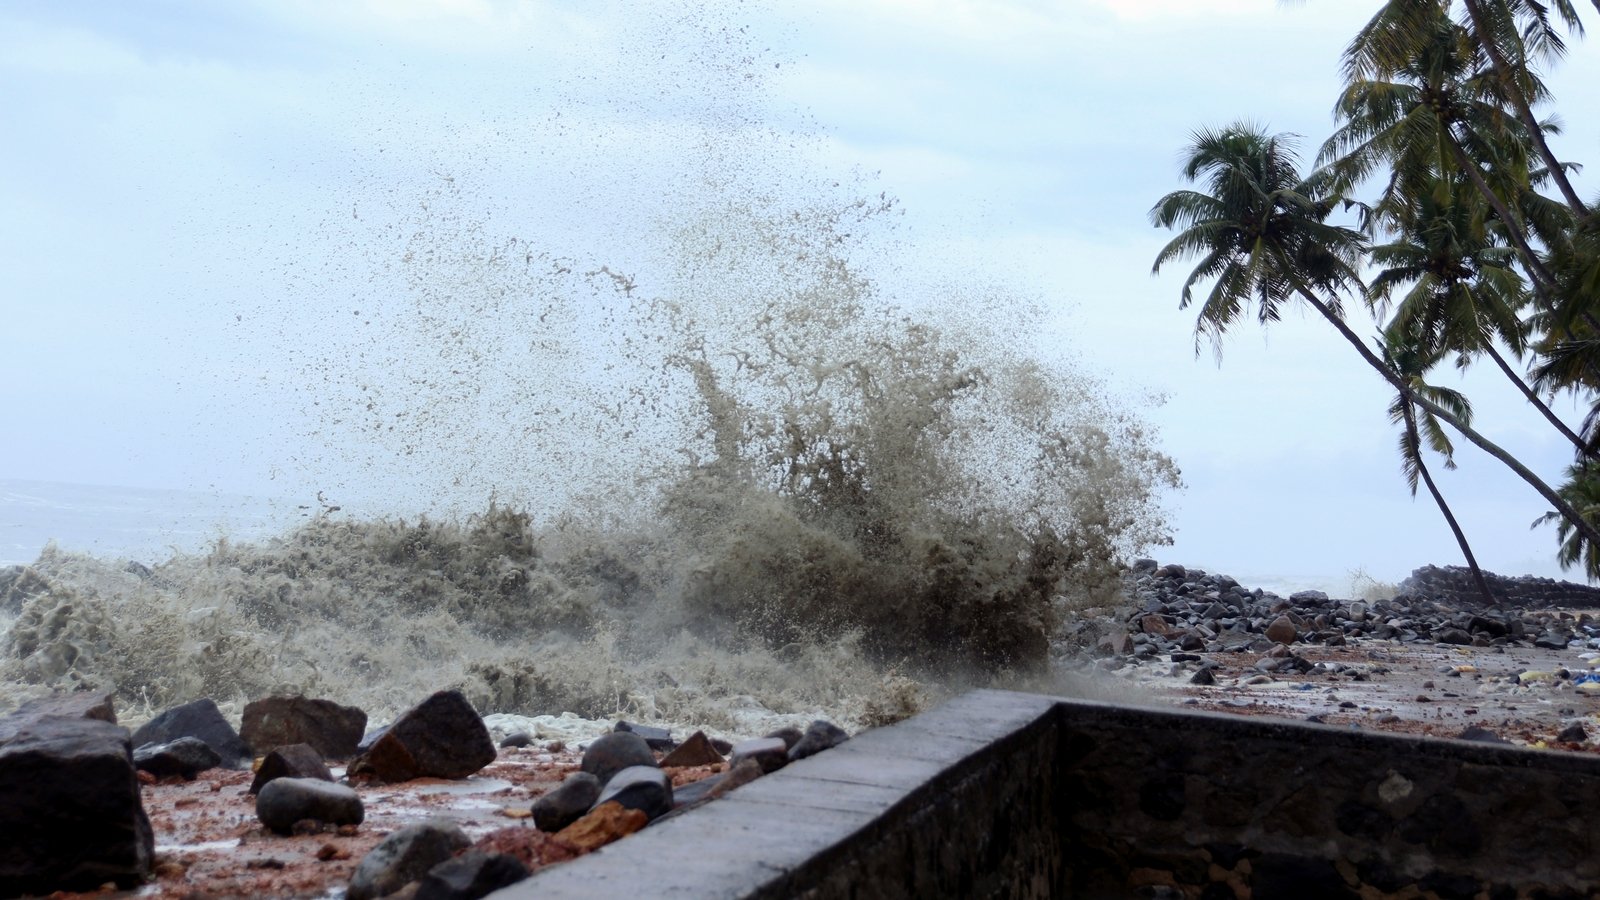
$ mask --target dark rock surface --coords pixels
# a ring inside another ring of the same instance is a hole
[[[220,764],[229,768],[239,768],[249,764],[253,752],[223,716],[213,700],[204,698],[166,710],[135,731],[132,736],[134,746],[165,743],[184,737],[193,737],[204,741],[220,757]]]
[[[266,784],[278,778],[309,778],[333,782],[333,777],[321,754],[309,744],[294,744],[276,748],[263,757],[248,792],[257,795]]]
[[[722,762],[724,758],[716,749],[703,731],[697,731],[665,756],[659,763],[664,767],[699,766]]]
[[[176,776],[192,781],[200,772],[219,766],[221,762],[220,756],[204,741],[193,737],[184,737],[160,744],[148,744],[135,749],[133,755],[135,767],[158,778]]]
[[[311,778],[278,778],[263,786],[256,798],[256,816],[265,827],[279,834],[291,834],[297,822],[309,820],[330,825],[357,825],[364,820],[364,807],[358,794],[349,787]]]
[[[459,826],[442,819],[435,819],[398,829],[364,856],[353,874],[346,894],[347,900],[370,900],[391,894],[427,875],[432,868],[471,845],[471,841]]]
[[[17,712],[0,720],[0,897],[48,893],[59,890],[90,891],[109,881],[131,888],[149,875],[153,857],[153,834],[142,804],[128,730],[100,719],[52,714],[37,707],[31,712]]]
[[[603,786],[617,772],[631,766],[656,766],[656,760],[644,738],[631,732],[614,732],[596,739],[587,748],[582,759],[581,770],[595,776]]]
[[[792,727],[785,727],[769,733],[763,736],[765,738],[776,738],[781,740],[785,743],[786,750],[795,746],[802,738],[802,733],[798,728]]]
[[[111,692],[105,691],[80,691],[71,693],[59,693],[26,702],[15,711],[15,715],[26,717],[33,716],[47,716],[77,719],[96,719],[117,725]]]
[[[809,725],[799,740],[788,749],[788,757],[791,762],[808,757],[837,746],[848,740],[849,736],[845,731],[827,720],[816,720]]]
[[[346,759],[355,755],[367,724],[367,714],[359,708],[341,705],[329,700],[307,698],[303,696],[267,697],[251,702],[244,708],[240,732],[242,739],[261,754],[278,747],[295,744],[309,744],[327,759]]]
[[[595,805],[601,790],[600,780],[589,772],[576,772],[566,778],[562,785],[535,800],[532,806],[532,816],[536,827],[545,832],[554,833],[568,826],[588,812]]]
[[[635,809],[645,813],[649,819],[656,819],[673,808],[673,791],[670,779],[665,772],[653,765],[625,768],[614,774],[604,787],[594,805],[598,806],[608,802],[616,802],[627,809]]]
[[[737,743],[732,747],[731,764],[736,766],[742,760],[753,760],[766,774],[776,771],[788,763],[788,746],[781,737],[770,737],[751,739]]]
[[[533,743],[533,737],[527,731],[520,731],[506,736],[499,745],[502,749],[527,747]]]
[[[501,888],[517,883],[530,875],[528,868],[511,855],[473,850],[440,863],[431,869],[421,881],[415,895],[415,900],[478,900]]]
[[[495,746],[479,714],[460,692],[454,690],[437,692],[399,717],[359,756],[350,763],[348,770],[351,776],[369,776],[385,782],[405,781],[420,777],[465,778],[494,761],[497,755]]]
[[[634,733],[644,739],[648,747],[653,750],[667,751],[676,746],[668,729],[631,723],[624,720],[616,723],[614,730],[618,732]]]

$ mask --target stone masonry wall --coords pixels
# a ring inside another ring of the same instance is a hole
[[[998,691],[976,691],[903,723],[865,733],[830,751],[788,766],[703,807],[577,861],[554,867],[495,895],[502,900],[608,896],[674,898],[1150,897],[1195,900],[1272,900],[1276,898],[1470,898],[1544,900],[1600,896],[1600,832],[1591,813],[1600,797],[1600,758],[1579,754],[1345,730],[1316,724],[1104,704]]]
[[[1586,812],[1600,795],[1600,760],[1585,756],[1342,730],[1328,726],[1064,702],[1060,707],[1062,840],[1067,869],[1063,897],[1160,896],[1202,898],[1349,898],[1396,895],[1413,897],[1574,898],[1600,894],[1600,842]]]
[[[1535,607],[1600,608],[1600,588],[1576,583],[1532,576],[1508,577],[1485,572],[1485,579],[1500,605],[1511,607]],[[1468,568],[1455,566],[1440,567],[1429,565],[1416,570],[1397,587],[1402,595],[1469,606],[1482,605],[1482,597]]]

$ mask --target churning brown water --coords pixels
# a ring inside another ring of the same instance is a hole
[[[267,541],[231,542],[128,572],[124,562],[51,549],[0,589],[5,699],[83,685],[115,688],[124,708],[142,711],[205,695],[229,703],[288,689],[360,704],[379,720],[435,688],[459,686],[486,712],[610,714],[736,730],[753,715],[826,715],[854,726],[896,717],[963,685],[1050,680],[1057,629],[1076,610],[1113,599],[1124,561],[1165,537],[1159,501],[1178,478],[1136,414],[1092,377],[1035,348],[1042,308],[972,259],[954,278],[897,228],[898,205],[860,179],[833,175],[817,162],[814,137],[761,121],[763,60],[737,25],[702,12],[658,12],[633,35],[640,67],[661,66],[659,96],[612,99],[673,110],[640,133],[597,132],[582,125],[596,100],[572,95],[515,136],[530,146],[529,178],[550,196],[526,203],[483,197],[469,168],[383,186],[379,168],[353,176],[362,203],[331,196],[311,261],[280,271],[286,294],[245,324],[277,340],[308,422],[296,458],[338,457],[348,474],[330,476],[330,494],[396,495],[409,513],[383,516],[331,511]],[[641,180],[629,166],[646,149],[661,177]],[[459,128],[452,141],[506,140]]]

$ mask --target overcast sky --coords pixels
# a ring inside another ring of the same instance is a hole
[[[0,478],[281,495],[299,502],[324,486],[350,487],[349,459],[393,450],[350,451],[313,421],[320,394],[304,347],[332,348],[375,291],[373,259],[404,245],[374,243],[374,214],[437,195],[426,249],[500,233],[559,235],[569,249],[605,246],[627,265],[630,226],[666,214],[703,130],[772,128],[790,137],[810,174],[900,198],[896,240],[919,278],[977,279],[1046,303],[1052,313],[1040,346],[1072,355],[1119,394],[1146,408],[1188,486],[1171,501],[1177,544],[1159,555],[1236,574],[1340,580],[1355,567],[1394,581],[1422,562],[1459,563],[1459,553],[1429,500],[1407,495],[1386,416],[1387,389],[1322,323],[1293,316],[1267,333],[1246,327],[1226,345],[1222,363],[1193,352],[1192,319],[1176,307],[1184,269],[1149,277],[1149,263],[1168,236],[1148,226],[1147,209],[1177,182],[1177,155],[1193,128],[1244,118],[1305,135],[1308,152],[1330,131],[1339,50],[1377,4],[1344,0],[1279,5],[1275,0],[826,0],[803,4],[555,2],[551,0],[323,0],[76,2],[15,0],[0,7],[0,167],[0,271],[0,406],[7,414]],[[1544,509],[1529,489],[1464,446],[1459,471],[1439,475],[1486,567],[1505,573],[1555,574],[1553,533],[1527,527]],[[1554,481],[1567,454],[1511,393],[1489,378],[1469,381],[1480,428]],[[1595,118],[1600,69],[1593,44],[1576,43],[1572,59],[1551,77],[1567,127],[1556,152],[1581,163],[1600,158]]]

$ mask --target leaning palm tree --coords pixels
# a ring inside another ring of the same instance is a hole
[[[1600,544],[1600,531],[1522,463],[1445,408],[1418,392],[1375,353],[1344,321],[1339,302],[1340,291],[1361,285],[1355,269],[1365,245],[1360,232],[1326,222],[1341,198],[1331,190],[1333,177],[1325,172],[1300,175],[1291,135],[1268,135],[1252,124],[1240,123],[1220,129],[1201,129],[1193,137],[1181,171],[1188,181],[1203,180],[1210,191],[1180,190],[1164,196],[1150,211],[1154,225],[1180,231],[1157,255],[1152,272],[1177,259],[1198,256],[1200,260],[1183,285],[1180,309],[1191,305],[1198,282],[1213,282],[1197,313],[1196,351],[1202,336],[1209,336],[1218,355],[1224,333],[1255,307],[1255,316],[1263,325],[1280,319],[1283,306],[1301,299],[1315,309],[1400,396],[1435,416],[1516,473],[1588,539]]]
[[[1534,191],[1529,159],[1531,139],[1520,121],[1505,112],[1500,83],[1486,70],[1481,52],[1465,29],[1449,17],[1442,4],[1425,0],[1391,0],[1384,11],[1403,5],[1409,15],[1396,21],[1378,15],[1345,51],[1346,86],[1334,110],[1341,125],[1323,145],[1317,162],[1337,174],[1341,190],[1385,169],[1389,177],[1373,210],[1375,228],[1401,225],[1409,207],[1441,182],[1452,185],[1459,176],[1467,179],[1489,205],[1540,293],[1548,292],[1556,281],[1531,241],[1522,198]]]
[[[1368,303],[1383,315],[1398,294],[1394,315],[1385,330],[1432,360],[1454,353],[1461,368],[1486,355],[1527,401],[1583,455],[1592,453],[1585,440],[1557,416],[1496,346],[1502,343],[1519,361],[1528,348],[1528,324],[1520,316],[1531,300],[1525,282],[1513,266],[1514,254],[1509,248],[1494,245],[1478,196],[1459,178],[1454,186],[1441,179],[1399,212],[1395,240],[1370,248],[1371,263],[1383,267],[1368,287]]]
[[[1398,393],[1388,409],[1391,421],[1402,426],[1399,442],[1403,471],[1412,496],[1416,496],[1419,479],[1425,484],[1456,540],[1480,593],[1488,605],[1496,605],[1497,601],[1477,561],[1464,532],[1423,460],[1422,448],[1424,435],[1430,449],[1440,454],[1447,471],[1455,468],[1453,445],[1437,418]],[[1471,409],[1467,398],[1459,392],[1426,383],[1422,377],[1438,361],[1408,341],[1400,343],[1386,341],[1384,360],[1409,381],[1414,393],[1425,395],[1439,405],[1447,408],[1464,421],[1470,421]]]

